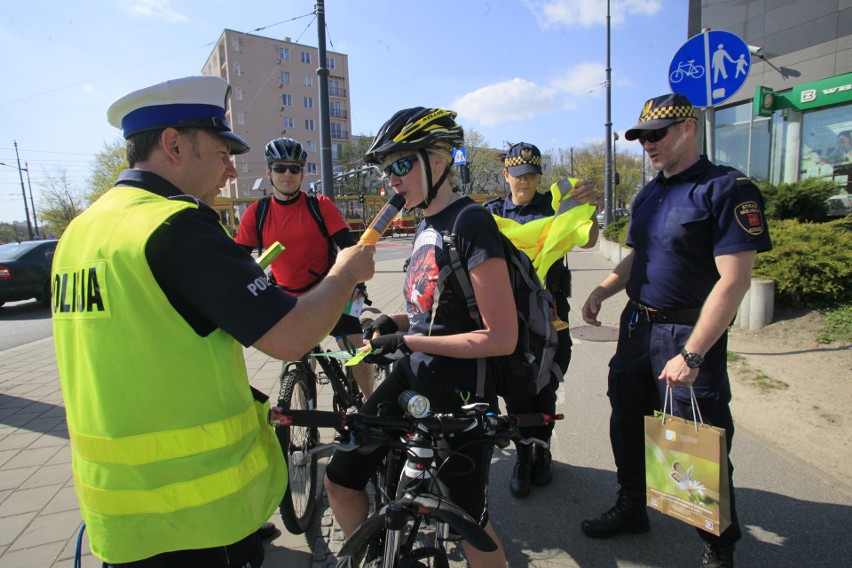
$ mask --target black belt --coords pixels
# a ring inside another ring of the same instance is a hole
[[[635,301],[631,300],[632,305],[650,322],[655,323],[686,324],[693,324],[697,322],[702,308],[698,308],[675,310],[661,310],[643,305]]]

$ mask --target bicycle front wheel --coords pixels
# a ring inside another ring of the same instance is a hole
[[[311,451],[317,444],[319,434],[315,428],[288,426],[276,427],[276,433],[284,455],[288,470],[288,486],[279,508],[284,525],[292,534],[303,534],[311,523],[316,506],[317,458]],[[288,371],[282,376],[280,395],[278,406],[289,410],[306,410],[315,408],[315,404],[311,404],[312,398],[306,373],[301,369],[295,368]]]

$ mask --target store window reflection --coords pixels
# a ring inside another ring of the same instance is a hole
[[[715,114],[716,132],[715,148],[717,164],[733,167],[755,180],[766,182],[769,178],[770,146],[770,119],[763,117],[753,117],[751,102],[717,110]]]

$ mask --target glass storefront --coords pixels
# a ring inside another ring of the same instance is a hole
[[[715,111],[715,159],[718,164],[731,166],[757,181],[769,181],[770,140],[770,119],[763,117],[753,117],[751,103],[748,102]]]

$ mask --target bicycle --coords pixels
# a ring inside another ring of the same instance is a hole
[[[672,83],[678,83],[686,77],[689,77],[697,79],[703,76],[705,70],[703,66],[694,64],[694,60],[690,60],[686,63],[682,62],[679,63],[677,68],[671,73],[670,78]]]
[[[292,410],[317,410],[321,387],[328,385],[332,388],[332,408],[339,413],[361,408],[364,398],[350,368],[342,365],[339,359],[323,354],[328,353],[318,345],[298,361],[284,363],[279,381],[280,387],[277,406]],[[294,534],[302,534],[310,527],[316,507],[317,492],[318,455],[310,451],[319,444],[319,432],[314,428],[294,427],[277,428],[276,433],[287,465],[289,481],[279,509],[284,524],[288,531]],[[376,384],[385,378],[389,371],[387,366],[376,365],[374,379]],[[317,374],[310,363],[312,357],[322,369],[322,375]],[[344,343],[350,353],[355,353],[357,348],[344,339]],[[362,320],[362,328],[368,325],[373,321],[368,316]],[[372,308],[368,308],[369,312],[380,313]]]
[[[511,439],[517,438],[520,427],[546,424],[563,417],[538,414],[496,416],[489,413],[487,403],[475,403],[463,406],[461,415],[430,413],[428,399],[412,391],[404,391],[399,398],[405,416],[368,415],[315,411],[273,409],[269,418],[272,424],[310,428],[334,428],[340,436],[335,442],[313,448],[311,452],[347,451],[382,446],[391,448],[378,474],[379,484],[376,510],[351,535],[338,553],[338,566],[365,566],[391,568],[406,566],[431,566],[435,568],[449,568],[447,543],[461,538],[481,551],[494,551],[498,546],[478,523],[448,498],[446,487],[438,476],[441,464],[436,458],[440,441],[455,434],[479,429],[486,438],[493,439],[498,447],[507,447]]]

